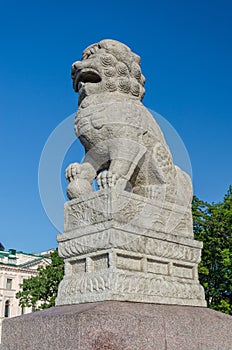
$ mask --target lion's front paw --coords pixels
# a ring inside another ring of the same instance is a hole
[[[119,177],[117,174],[113,174],[109,171],[105,171],[98,174],[97,178],[97,182],[99,189],[103,189],[108,188],[115,186]]]
[[[73,163],[69,165],[66,169],[65,173],[66,179],[70,182],[75,180],[76,178],[77,180],[78,174],[80,174],[81,170],[81,165],[78,163]]]

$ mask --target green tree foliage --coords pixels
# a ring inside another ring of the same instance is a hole
[[[232,187],[231,185],[222,202],[210,204],[202,201],[195,197],[193,199],[193,215],[194,233],[197,240],[203,241],[202,261],[199,265],[199,279],[205,290],[206,298],[209,307],[216,310],[232,315]]]
[[[63,259],[58,256],[57,250],[56,250],[50,254],[51,264],[45,267],[46,268],[40,267],[38,269],[38,275],[30,278],[24,281],[19,292],[18,292],[16,296],[19,300],[20,306],[25,307],[32,307],[37,310],[42,309],[48,308],[54,306],[59,284],[63,277],[64,273],[64,264]]]

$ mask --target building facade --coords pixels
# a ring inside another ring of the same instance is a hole
[[[46,267],[50,262],[49,257],[49,252],[44,252],[39,255],[35,254],[27,254],[22,252],[18,252],[13,249],[9,249],[9,251],[5,251],[4,247],[0,242],[0,340],[1,336],[2,321],[6,318],[18,316],[26,313],[33,312],[32,308],[23,308],[19,305],[19,301],[16,297],[17,292],[20,290],[20,287],[24,280],[37,275],[37,268],[40,266]]]

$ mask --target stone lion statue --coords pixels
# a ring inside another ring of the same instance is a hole
[[[82,195],[93,191],[92,186],[93,180],[97,179],[99,189],[114,187],[120,191],[126,190],[145,197],[183,204],[190,203],[192,196],[192,190],[190,178],[187,174],[174,165],[171,154],[158,124],[141,102],[145,93],[144,85],[145,79],[141,71],[139,56],[131,51],[129,47],[115,40],[103,40],[86,48],[83,53],[81,61],[75,62],[72,66],[73,87],[79,96],[78,100],[79,108],[76,115],[75,124],[75,132],[85,149],[86,155],[82,164],[74,163],[68,166],[66,170],[66,177],[69,182],[67,193],[69,199],[77,198]]]

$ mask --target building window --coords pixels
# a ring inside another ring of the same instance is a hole
[[[11,290],[12,288],[12,279],[7,279],[6,284],[6,289]]]
[[[5,303],[5,310],[4,315],[6,318],[9,317],[10,311],[10,302],[8,299]]]

